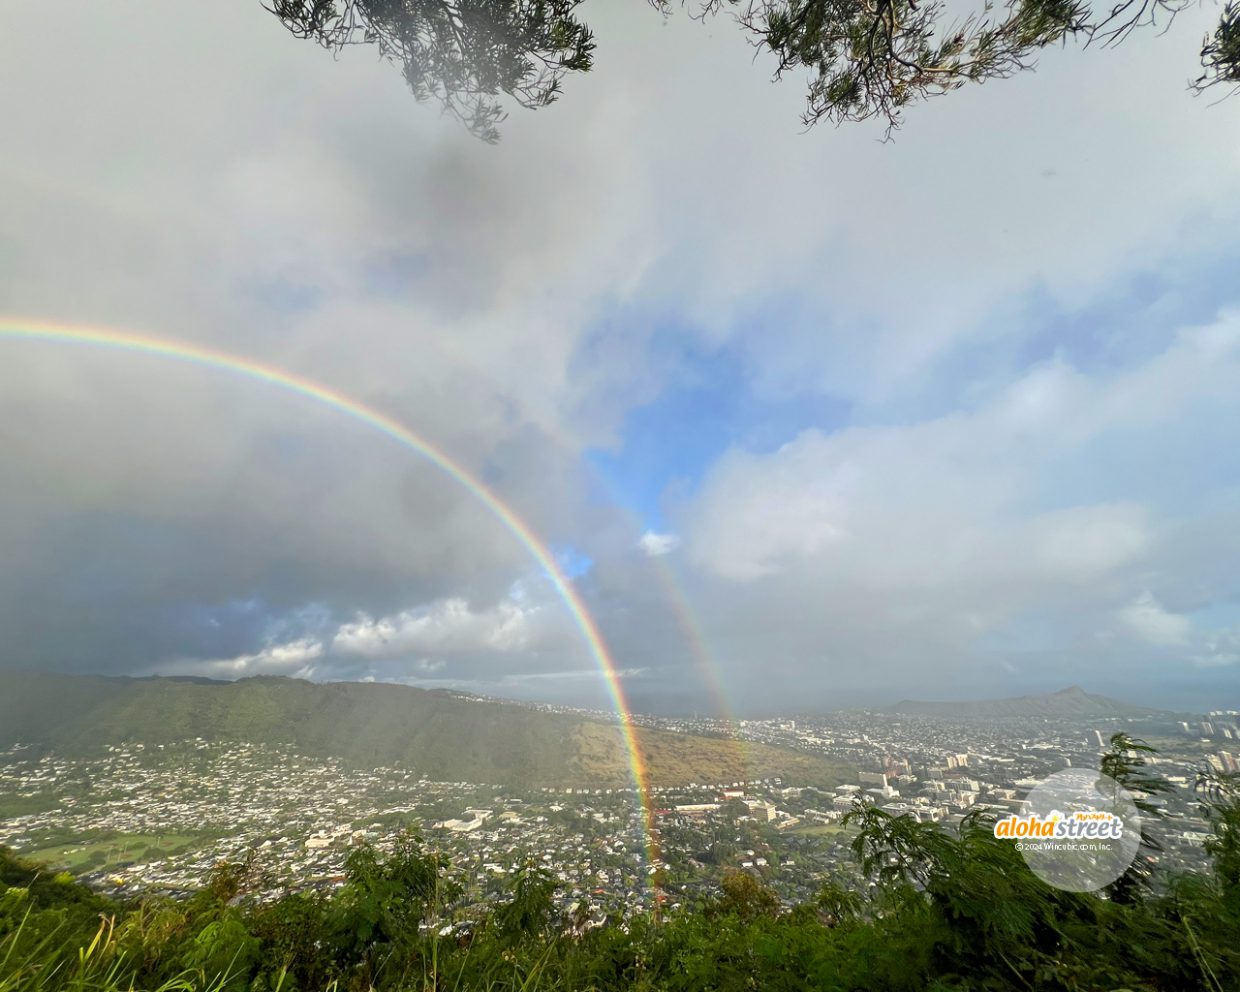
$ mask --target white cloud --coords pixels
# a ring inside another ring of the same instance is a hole
[[[1013,542],[1015,554],[1026,554],[1031,573],[1040,573],[1051,581],[1080,585],[1096,582],[1138,560],[1149,549],[1151,541],[1148,514],[1141,506],[1130,503],[1114,503],[1079,507],[1037,515],[1018,531]]]
[[[259,675],[282,675],[300,678],[313,678],[316,670],[313,663],[324,657],[324,644],[314,638],[302,638],[286,642],[273,644],[258,652],[225,659],[182,659],[172,663],[156,666],[153,671],[158,674],[192,674],[215,678],[236,679]]]
[[[1160,479],[1158,465],[1168,452],[1131,446],[1126,439],[1132,430],[1157,430],[1205,447],[1209,439],[1194,439],[1203,406],[1223,423],[1240,420],[1240,400],[1232,388],[1240,378],[1240,315],[1228,315],[1209,327],[1184,331],[1165,351],[1143,364],[1108,377],[1090,378],[1058,358],[1027,372],[981,407],[920,422],[844,428],[832,434],[810,429],[771,454],[732,449],[716,463],[694,498],[680,508],[679,516],[689,554],[701,567],[727,579],[753,580],[795,567],[798,562],[817,562],[834,575],[890,586],[1027,577],[1049,582],[1090,583],[1134,562],[1148,549],[1152,537],[1143,498],[1160,498],[1163,484],[1189,485],[1188,479]],[[1044,509],[1039,504],[1073,499],[1074,490],[1106,491],[1111,481],[1104,458],[1120,459],[1127,473],[1152,472],[1147,492]],[[1210,472],[1213,454],[1205,449],[1191,463],[1192,472]]]
[[[1179,658],[1229,659],[1227,645],[1198,649],[1192,619],[1163,605],[1173,601],[1189,611],[1235,602],[1235,508],[1240,492],[1219,468],[1240,417],[1240,315],[1229,313],[1207,327],[1186,329],[1160,352],[1121,368],[1087,371],[1058,356],[1027,372],[974,408],[919,421],[807,431],[771,453],[732,449],[709,472],[696,493],[671,511],[690,561],[698,570],[692,597],[723,666],[740,685],[754,686],[778,667],[792,681],[807,673],[825,683],[916,678],[920,670],[950,680],[956,671],[1048,678],[1088,662],[1096,672],[1150,672]],[[1129,636],[1100,640],[1097,632],[1118,627]]]
[[[446,598],[378,618],[362,614],[322,635],[290,637],[272,642],[261,651],[225,659],[184,659],[155,668],[161,674],[194,674],[233,679],[260,674],[279,674],[305,678],[347,677],[373,681],[379,675],[367,662],[398,662],[395,668],[388,664],[383,677],[396,677],[402,669],[423,677],[435,676],[447,668],[451,659],[473,660],[495,654],[516,656],[558,645],[573,635],[563,616],[546,616],[547,610],[522,585],[519,600],[510,598],[484,609],[473,609],[464,598]],[[293,629],[301,625],[297,616],[273,627]]]
[[[487,610],[474,611],[466,600],[456,598],[439,601],[428,606],[376,619],[363,615],[340,627],[331,640],[332,653],[370,657],[397,657],[427,653],[452,654],[481,651],[515,652],[528,648],[534,636],[539,608],[504,601]]]
[[[1166,610],[1147,590],[1117,613],[1118,618],[1127,628],[1152,645],[1163,647],[1176,647],[1186,645],[1192,632],[1192,623],[1189,618]]]
[[[649,557],[659,557],[669,554],[677,549],[681,543],[679,535],[668,533],[659,533],[652,530],[647,530],[642,535],[638,543],[641,550]]]
[[[1240,664],[1240,626],[1214,631],[1204,639],[1202,651],[1193,658],[1195,665],[1204,668],[1224,668]]]

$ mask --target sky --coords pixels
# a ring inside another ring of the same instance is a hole
[[[181,6],[134,0],[84,7],[6,0],[14,31],[0,36],[0,315],[17,320],[119,328],[221,350],[313,379],[397,420],[486,484],[551,549],[597,624],[635,709],[737,713],[1054,690],[1073,683],[1131,700],[1207,708],[1240,702],[1240,99],[1193,98],[1185,89],[1215,6],[1187,9],[1169,28],[1109,50],[1052,49],[1034,71],[915,106],[891,143],[876,125],[802,127],[803,79],[776,81],[730,23],[661,16],[637,0],[586,4],[599,43],[595,67],[549,108],[513,112],[493,147],[408,93],[398,71],[359,48],[336,58],[294,38],[250,0]],[[325,405],[231,374],[151,356],[0,337],[0,667],[78,672],[380,680],[558,703],[605,706],[604,681],[572,617],[528,549],[471,492],[415,453]]]

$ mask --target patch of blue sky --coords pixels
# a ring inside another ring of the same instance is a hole
[[[571,580],[579,578],[589,573],[594,564],[593,559],[581,550],[568,545],[552,546],[550,550],[557,565],[565,577]]]
[[[166,620],[165,624],[174,628],[188,618],[192,624],[192,634],[185,637],[184,649],[187,654],[207,658],[226,658],[255,653],[273,645],[304,639],[322,640],[336,628],[338,620],[327,606],[319,603],[308,603],[285,610],[257,597],[235,599],[215,604],[186,604],[174,607],[177,615]]]
[[[267,644],[275,644],[306,637],[321,637],[335,628],[337,621],[332,610],[324,604],[311,602],[295,608],[281,615],[268,617],[264,633],[264,639]]]
[[[1235,630],[1240,631],[1240,602],[1219,600],[1187,611],[1197,629],[1208,632],[1212,631]],[[1175,608],[1176,604],[1169,601],[1168,608]]]
[[[665,525],[663,503],[670,490],[680,495],[689,495],[721,454],[733,447],[756,452],[773,451],[810,427],[830,432],[846,424],[851,404],[839,398],[802,391],[779,394],[755,388],[754,369],[743,351],[736,347],[703,348],[688,334],[671,328],[656,335],[651,344],[650,364],[661,374],[662,388],[653,400],[630,410],[624,420],[620,443],[612,449],[590,449],[585,456],[602,481],[609,497],[639,515],[644,525],[657,529]]]
[[[1103,377],[1144,364],[1166,349],[1182,329],[1212,322],[1226,308],[1240,304],[1240,287],[1234,275],[1240,268],[1239,242],[1209,251],[1186,253],[1172,264],[1142,268],[1100,287],[1088,304],[1073,308],[1063,305],[1045,285],[1037,285],[988,316],[975,333],[963,335],[959,343],[929,364],[918,378],[900,391],[897,401],[878,415],[883,422],[911,422],[984,406],[1015,380],[1053,359],[1063,361],[1085,376]]]

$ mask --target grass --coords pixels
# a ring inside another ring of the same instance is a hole
[[[55,796],[47,793],[26,796],[14,794],[0,796],[0,819],[10,819],[22,816],[46,812],[59,808],[60,802]]]
[[[58,931],[52,931],[24,952],[19,950],[29,913],[15,930],[0,940],[0,992],[133,992],[133,984],[125,972],[123,956],[115,951],[115,918],[102,918],[93,940],[85,947],[76,947],[62,939]],[[152,987],[150,992],[221,992],[230,986],[231,975],[226,972],[213,977],[187,970]],[[280,992],[284,985],[283,971],[272,992]]]
[[[119,834],[104,839],[92,839],[48,847],[25,853],[29,858],[77,873],[93,870],[117,868],[182,853],[193,845],[197,839],[194,835],[170,833],[161,835]]]
[[[856,773],[853,767],[823,757],[762,744],[728,739],[703,737],[638,727],[634,733],[652,786],[680,786],[692,783],[715,783],[779,777],[802,784],[827,787],[855,781]],[[620,728],[601,724],[585,723],[578,727],[575,741],[577,777],[588,781],[624,784],[629,781],[629,757]]]
[[[838,824],[814,824],[805,826],[796,826],[786,832],[791,835],[802,836],[830,836],[846,832],[848,829]]]

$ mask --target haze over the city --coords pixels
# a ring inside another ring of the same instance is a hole
[[[551,550],[597,624],[635,709],[671,711],[821,708],[910,697],[961,698],[1083,686],[1134,702],[1200,708],[1235,704],[1240,678],[1240,126],[1235,104],[1187,94],[1194,47],[1219,14],[1207,6],[1111,51],[1047,50],[1037,70],[921,105],[889,144],[879,124],[802,129],[803,86],[769,81],[770,67],[721,23],[661,17],[639,1],[589,6],[600,41],[595,67],[545,110],[512,113],[494,147],[410,95],[399,73],[361,49],[333,58],[291,37],[254,2],[166,5],[137,1],[114,5],[20,5],[0,43],[0,314],[17,322],[119,329],[222,351],[312,380],[394,419],[483,483]],[[393,439],[308,397],[221,370],[131,351],[0,336],[0,668],[77,672],[390,681],[540,701],[602,706],[605,686],[579,627],[537,560],[475,493]]]

